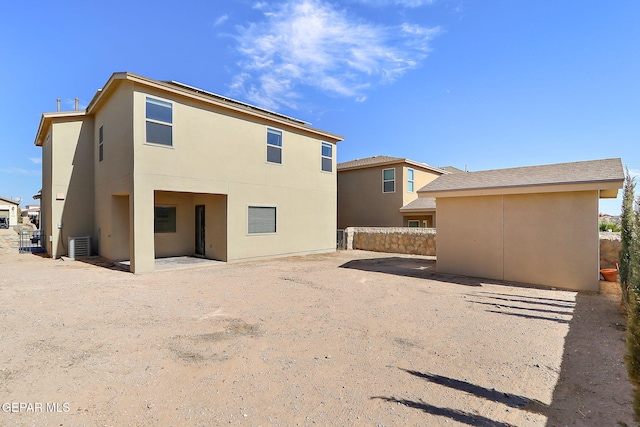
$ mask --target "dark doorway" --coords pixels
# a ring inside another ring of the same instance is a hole
[[[205,205],[196,205],[195,208],[195,255],[205,257]]]

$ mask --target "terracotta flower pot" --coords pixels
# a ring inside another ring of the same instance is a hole
[[[605,281],[612,282],[617,282],[617,273],[618,273],[616,268],[609,268],[605,269],[601,269],[600,271],[605,280]]]

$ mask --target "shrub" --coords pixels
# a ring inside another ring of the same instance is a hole
[[[628,293],[628,287],[631,257],[630,250],[631,243],[635,234],[635,227],[636,221],[633,209],[634,205],[635,179],[631,177],[627,169],[625,176],[623,192],[622,212],[621,221],[621,249],[619,257],[619,271],[622,294],[623,302],[627,303]]]
[[[633,291],[629,291],[628,315],[629,315],[627,324],[626,339],[627,352],[625,356],[625,361],[630,380],[634,386],[634,394],[633,405],[636,420],[640,420],[640,307],[638,304],[638,295]]]
[[[610,230],[614,232],[620,232],[622,228],[621,227],[621,226],[614,222],[602,221],[599,226],[599,230],[604,232]]]

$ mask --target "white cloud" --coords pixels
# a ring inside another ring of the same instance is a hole
[[[32,163],[37,164],[42,164],[42,159],[38,157],[30,157],[29,159]]]
[[[225,14],[221,16],[214,22],[214,26],[216,26],[220,25],[229,19],[228,15],[226,14]]]
[[[407,71],[418,66],[428,53],[430,40],[438,33],[438,29],[409,24],[404,24],[398,27],[374,25],[349,16],[346,12],[320,0],[290,0],[264,12],[264,21],[239,28],[238,49],[242,57],[240,64],[244,72],[236,76],[231,86],[232,93],[242,95],[254,103],[269,108],[275,108],[282,104],[295,109],[300,88],[306,86],[332,94],[364,100],[363,92],[375,84],[392,82]]]
[[[13,174],[29,176],[36,176],[40,175],[41,171],[39,170],[30,170],[21,168],[12,167],[10,168],[0,169],[1,172],[9,174]]]
[[[415,8],[429,5],[433,4],[435,0],[359,0],[359,3],[364,4],[370,6],[378,7],[385,6],[398,6],[410,8]]]

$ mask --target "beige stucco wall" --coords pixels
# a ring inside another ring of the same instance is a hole
[[[68,237],[93,235],[94,213],[94,181],[92,160],[93,152],[93,121],[91,117],[61,119],[51,125],[51,138],[43,145],[43,193],[42,197],[44,230],[43,238],[46,243],[48,253],[55,258],[68,254]]]
[[[227,238],[224,246],[219,238],[210,238],[207,226],[207,256],[228,261],[306,253],[334,251],[335,247],[336,178],[335,169],[336,145],[333,151],[333,173],[321,172],[321,139],[282,125],[271,125],[266,122],[224,111],[186,98],[171,96],[142,87],[137,87],[133,94],[134,176],[132,231],[135,241],[132,263],[134,271],[141,272],[153,270],[154,253],[160,256],[181,252],[194,253],[194,228],[173,237],[179,244],[169,251],[171,237],[153,235],[153,205],[159,192],[172,192],[217,195],[206,207],[207,223],[218,225],[217,234]],[[145,143],[145,104],[147,94],[173,103],[173,147],[165,147]],[[277,207],[277,233],[266,235],[248,235],[247,230],[247,213],[249,205],[268,205]],[[268,126],[283,131],[282,165],[266,163],[266,134]],[[193,219],[195,202],[183,197],[176,201],[182,215]],[[222,228],[222,221],[226,221],[226,236]]]
[[[93,137],[94,154],[92,163],[95,171],[95,244],[99,255],[115,261],[130,260],[133,246],[131,240],[131,216],[134,208],[131,203],[133,190],[133,83],[124,81],[120,83],[95,114],[95,127]],[[99,152],[98,147],[100,126],[103,126],[103,161],[99,162]],[[153,222],[153,216],[147,220]]]
[[[114,261],[131,259],[131,270],[137,273],[153,271],[155,257],[178,255],[193,255],[195,251],[195,205],[206,205],[206,257],[228,261],[296,254],[335,251],[336,180],[335,163],[338,148],[333,144],[333,172],[321,172],[322,142],[336,142],[322,139],[314,130],[302,129],[287,123],[278,123],[241,112],[232,112],[189,97],[157,90],[128,80],[117,81],[97,103],[91,116],[57,117],[52,119],[52,141],[43,143],[43,223],[55,244],[48,249],[55,257],[66,253],[65,243],[68,236],[91,235],[99,254]],[[145,99],[147,95],[171,102],[173,106],[173,147],[146,144]],[[249,235],[247,229],[247,212],[250,205],[277,206],[277,232],[269,235]],[[177,233],[154,234],[154,205],[174,204],[178,212]],[[282,164],[266,163],[266,136],[268,126],[283,132]],[[99,162],[99,130],[103,126],[104,160]],[[62,233],[57,228],[58,222],[63,224]]]
[[[437,268],[440,272],[498,279],[503,278],[502,211],[502,196],[462,198],[437,198],[438,220],[437,228],[438,236],[438,251]]]
[[[417,191],[423,186],[432,181],[440,175],[403,164],[391,165],[341,171],[338,175],[338,228],[342,229],[353,226],[366,227],[400,227],[406,225],[406,220],[398,209],[418,197]],[[395,168],[396,186],[394,193],[383,193],[383,169]],[[407,191],[407,172],[409,168],[414,169],[414,192]]]
[[[437,268],[439,272],[459,274],[569,289],[598,291],[599,241],[597,225],[598,205],[598,195],[596,191],[579,192],[475,197],[441,197],[437,199],[438,211],[438,251]]]
[[[51,186],[52,178],[52,146],[49,132],[42,147],[42,184],[40,221],[41,239],[41,244],[50,256],[52,253],[52,241],[51,241],[53,229],[52,224],[52,190]]]
[[[403,202],[402,206],[403,206],[414,200],[418,197],[418,191],[423,187],[437,178],[441,174],[438,174],[413,167],[409,165],[402,165],[402,174]],[[407,187],[408,173],[409,168],[414,170],[414,192],[409,192]]]

